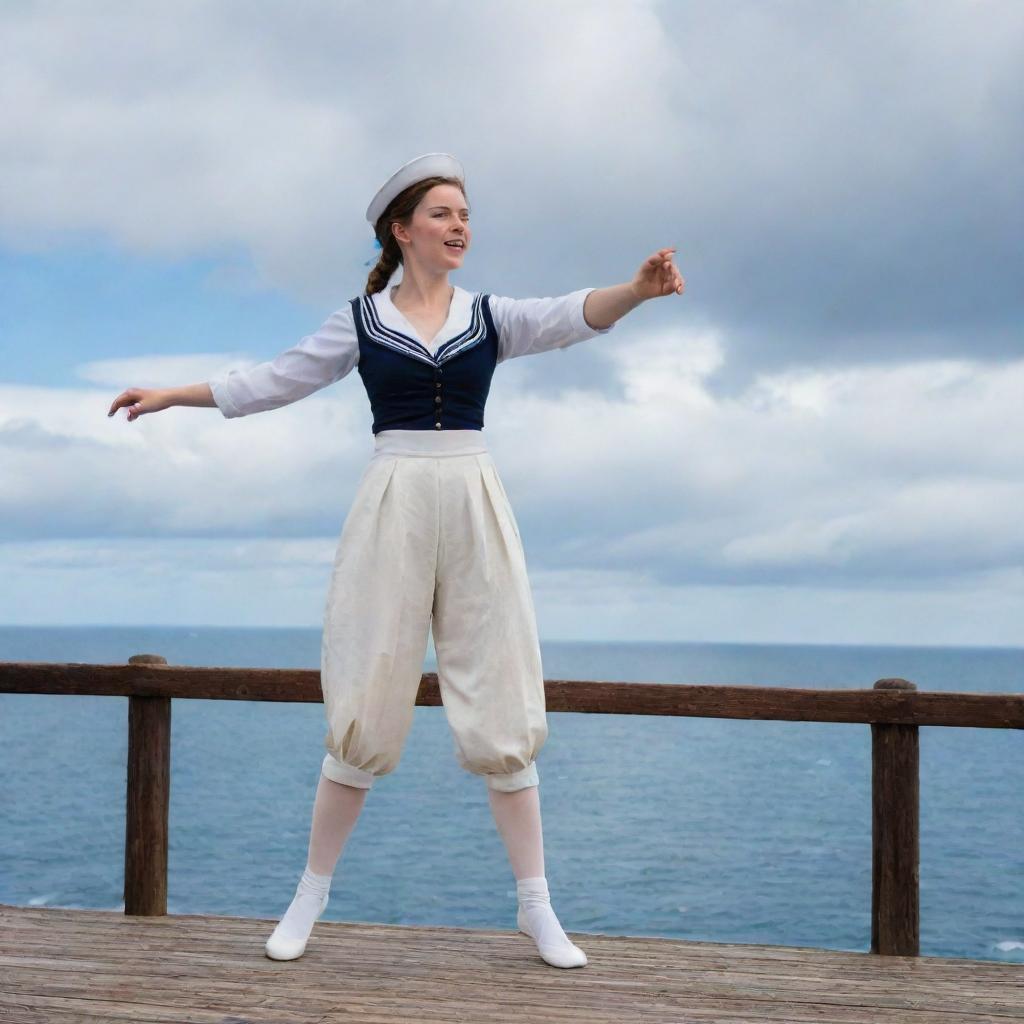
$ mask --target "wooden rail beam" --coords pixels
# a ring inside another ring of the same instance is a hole
[[[879,723],[980,728],[1024,728],[1024,693],[982,693],[864,688],[852,689],[546,679],[545,684],[546,710],[588,713],[852,723]],[[182,666],[157,662],[105,665],[70,663],[0,662],[0,693],[72,694],[313,703],[322,702],[320,670]],[[416,706],[439,706],[441,702],[437,673],[422,673]]]

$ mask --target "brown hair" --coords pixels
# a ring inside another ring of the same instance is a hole
[[[399,265],[403,262],[401,249],[391,230],[391,224],[396,221],[407,227],[410,223],[415,209],[425,194],[438,184],[454,184],[465,194],[463,183],[457,178],[442,176],[433,176],[414,183],[393,199],[375,225],[375,235],[382,247],[378,261],[368,276],[365,293],[369,295],[382,291]]]

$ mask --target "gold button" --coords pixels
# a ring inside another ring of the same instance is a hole
[[[435,428],[437,429],[441,429],[441,423],[439,422],[435,422]]]
[[[439,396],[435,396],[435,403],[440,404],[441,402],[441,397]]]
[[[439,389],[441,388],[441,384],[440,382],[436,382],[435,386]]]

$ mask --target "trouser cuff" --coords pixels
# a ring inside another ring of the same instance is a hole
[[[376,777],[371,773],[340,761],[329,753],[324,756],[322,767],[322,774],[332,781],[359,788],[370,789]]]
[[[539,785],[539,779],[536,762],[532,762],[529,766],[517,772],[505,774],[489,774],[485,776],[488,787],[501,792],[510,792]]]

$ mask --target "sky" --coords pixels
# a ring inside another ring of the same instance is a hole
[[[192,385],[228,365],[254,365],[293,345],[363,289],[375,251],[363,211],[380,184],[400,165],[424,151],[454,152],[465,166],[474,243],[452,284],[520,298],[626,283],[654,250],[673,245],[686,292],[647,301],[593,340],[498,365],[487,405],[484,434],[520,524],[542,640],[1024,645],[1024,193],[1024,6],[1015,0],[612,2],[177,2],[20,3],[0,7],[0,624],[320,626],[335,547],[360,474],[373,451],[369,402],[357,373],[284,408],[227,421],[217,409],[177,407],[130,422],[106,410],[124,388]]]

